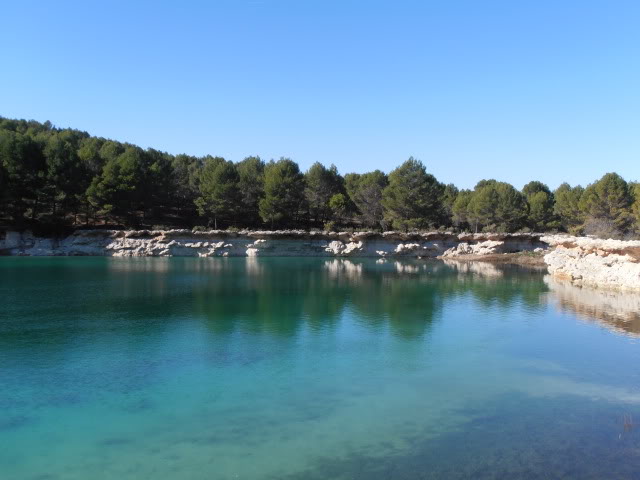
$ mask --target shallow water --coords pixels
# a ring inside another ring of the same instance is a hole
[[[638,299],[629,295],[593,293],[547,279],[542,273],[483,264],[322,259],[232,258],[202,259],[176,258],[0,258],[0,473],[6,479],[277,479],[566,478],[571,479],[638,478],[640,467],[640,360]]]

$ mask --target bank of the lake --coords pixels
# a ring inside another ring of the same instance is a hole
[[[436,258],[516,264],[532,266],[547,266],[552,275],[567,279],[580,285],[629,290],[640,290],[640,241],[603,240],[563,235],[485,233],[478,234],[438,232],[416,233],[388,232],[331,232],[294,230],[260,231],[123,230],[79,230],[69,235],[61,237],[38,237],[29,232],[0,232],[0,255],[29,256],[192,257],[324,257],[347,258],[371,257],[379,259],[392,258]]]
[[[100,256],[133,257],[139,256],[250,257],[256,256],[341,257],[368,257],[381,258],[392,257],[435,258],[440,256],[451,257],[472,254],[484,255],[489,254],[541,250],[548,245],[541,241],[541,234],[459,234],[444,232],[410,233],[396,232],[336,232],[293,230],[264,231],[254,230],[230,231],[224,230],[197,231],[177,229],[173,230],[78,230],[68,236],[56,237],[42,237],[33,235],[30,231],[20,232],[12,231],[0,233],[0,253],[7,255],[40,256]]]

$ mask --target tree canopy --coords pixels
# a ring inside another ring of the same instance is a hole
[[[296,163],[286,157],[276,161],[271,161],[266,165],[264,175],[264,196],[259,203],[260,218],[272,228],[276,225],[296,224],[299,220],[300,214],[304,206],[304,177]]]
[[[338,173],[337,169],[334,164],[327,168],[319,162],[315,162],[304,175],[305,187],[305,196],[309,211],[310,219],[317,224],[322,224],[327,221],[331,214],[331,209],[329,203],[330,199],[335,195],[344,192],[344,180]]]
[[[217,229],[219,220],[224,221],[227,225],[236,223],[237,215],[241,208],[241,196],[239,188],[240,178],[235,163],[219,158],[213,158],[206,161],[201,173],[199,185],[199,196],[195,201],[201,215],[209,219],[209,224]]]
[[[527,216],[527,221],[528,227],[535,231],[545,231],[560,227],[554,210],[554,196],[546,184],[538,181],[531,181],[523,187],[522,192],[526,199],[528,209]]]
[[[483,180],[478,183],[473,191],[462,191],[453,206],[454,221],[459,225],[464,226],[476,232],[483,230],[505,232],[515,231],[525,226],[527,213],[527,208],[525,196],[509,184],[492,180]]]
[[[387,174],[379,170],[341,175],[335,165],[326,166],[317,161],[303,174],[296,162],[287,158],[266,162],[256,155],[235,162],[221,157],[172,154],[90,135],[80,130],[55,128],[51,123],[0,118],[0,228],[45,229],[92,227],[183,227],[206,226],[217,228],[342,228],[387,230],[440,229],[511,232],[518,231],[565,231],[615,237],[638,235],[640,231],[640,185],[611,172],[585,188],[564,183],[552,192],[544,182],[530,181],[520,190],[506,182],[490,179],[480,180],[473,189],[460,190],[453,184],[443,184],[432,175],[421,161],[412,157]]]
[[[585,189],[580,186],[572,187],[567,183],[563,183],[558,187],[554,193],[554,212],[559,218],[561,226],[568,232],[576,232],[584,222],[585,216],[580,206],[580,200]]]
[[[587,215],[587,226],[595,224],[607,225],[609,229],[620,231],[627,231],[633,220],[631,209],[633,201],[632,192],[627,182],[616,173],[608,173],[599,180],[587,186],[580,199],[580,209]]]
[[[434,176],[427,173],[424,164],[418,160],[411,157],[389,174],[389,183],[383,192],[382,204],[385,210],[385,220],[394,228],[404,230],[411,228],[426,228],[436,226],[442,215],[442,198],[445,186],[438,182]]]
[[[356,212],[356,218],[361,222],[363,226],[370,228],[383,228],[384,210],[382,203],[383,193],[388,184],[388,176],[379,170],[375,171],[363,174],[350,173],[345,176],[345,183],[348,194],[352,203],[354,204]]]

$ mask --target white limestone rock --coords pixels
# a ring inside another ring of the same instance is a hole
[[[556,277],[567,279],[578,285],[586,285],[598,287],[640,291],[640,241],[603,240],[591,238],[563,236],[551,236],[546,238],[555,248],[547,253],[544,258],[550,273]]]
[[[442,232],[414,233],[392,232],[379,233],[373,232],[307,232],[300,230],[254,231],[229,232],[212,230],[193,232],[182,228],[164,231],[146,230],[80,230],[65,238],[49,239],[36,238],[29,232],[6,232],[3,237],[0,232],[0,253],[12,255],[97,255],[126,257],[137,256],[190,256],[199,257],[222,256],[266,256],[385,257],[436,257],[443,254],[453,255],[493,253],[500,244],[502,249],[509,251],[520,248],[532,249],[540,246],[539,236],[496,234],[457,234]]]
[[[446,258],[456,257],[464,255],[486,255],[500,253],[504,253],[505,242],[501,240],[486,240],[481,242],[473,244],[462,242],[455,247],[453,247],[445,251],[442,256]]]

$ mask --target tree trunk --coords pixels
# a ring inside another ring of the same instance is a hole
[[[39,202],[39,198],[40,197],[36,196],[34,206],[32,212],[32,220],[36,220],[35,219],[37,215],[37,211]]]

